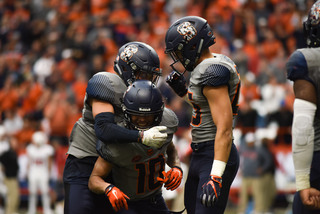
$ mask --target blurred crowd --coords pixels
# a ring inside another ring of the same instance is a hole
[[[255,133],[260,129],[268,128],[276,131],[275,135],[269,136],[275,145],[291,145],[290,129],[292,118],[293,93],[291,83],[286,80],[285,66],[287,59],[295,49],[305,47],[302,24],[314,0],[143,0],[0,0],[0,125],[5,128],[5,137],[10,142],[15,142],[15,148],[19,161],[19,182],[26,181],[26,149],[34,132],[42,130],[49,136],[49,143],[54,147],[52,178],[61,182],[69,135],[74,124],[81,115],[87,82],[95,73],[102,71],[113,72],[113,63],[119,47],[130,41],[142,41],[152,46],[159,54],[163,76],[158,84],[165,98],[167,106],[176,112],[180,122],[176,140],[190,143],[189,125],[191,114],[191,107],[173,93],[164,80],[171,71],[170,65],[171,59],[164,54],[164,39],[166,31],[172,22],[186,15],[196,15],[207,19],[214,31],[217,43],[211,47],[212,52],[225,54],[236,62],[242,81],[239,114],[235,124],[237,144],[241,144],[246,133]],[[180,158],[187,163],[188,147],[182,145]],[[8,148],[0,146],[0,153]]]

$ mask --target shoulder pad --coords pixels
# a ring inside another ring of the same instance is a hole
[[[213,64],[209,66],[208,66],[204,73],[201,76],[201,85],[210,86],[219,86],[228,84],[228,82],[230,78],[230,70],[225,66],[221,64]]]
[[[115,74],[106,72],[100,72],[96,74],[89,80],[87,87],[86,92],[89,97],[97,99],[111,103],[113,103],[116,98],[116,90],[123,91],[125,91],[126,87],[122,79]]]
[[[305,57],[301,51],[297,50],[290,56],[290,57],[286,65],[287,75],[287,77],[288,79],[293,81],[299,79],[308,79],[308,68],[307,63]]]
[[[162,118],[160,125],[166,126],[167,128],[167,134],[174,134],[176,132],[178,125],[179,120],[178,119],[176,115],[171,109],[165,108],[164,109],[164,110]]]

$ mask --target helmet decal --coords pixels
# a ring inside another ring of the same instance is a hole
[[[310,11],[310,15],[309,17],[311,25],[318,25],[320,21],[320,1],[319,1],[315,3],[312,7]]]
[[[177,27],[177,31],[183,36],[186,41],[190,41],[192,39],[197,35],[197,31],[193,25],[189,22],[184,22]]]
[[[138,47],[135,45],[132,44],[126,47],[125,48],[123,51],[122,53],[121,51],[120,57],[122,60],[126,62],[130,60],[128,59],[131,59],[134,54],[138,52]]]

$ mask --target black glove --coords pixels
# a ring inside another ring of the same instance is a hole
[[[202,186],[202,190],[203,192],[200,197],[201,201],[201,204],[205,206],[206,207],[210,207],[214,206],[214,205],[220,196],[220,190],[222,187],[222,178],[218,176],[212,175],[211,175],[208,181]]]
[[[186,80],[184,76],[183,75],[176,71],[173,71],[167,76],[166,81],[169,85],[175,92],[177,94],[181,97],[182,97],[187,93]]]

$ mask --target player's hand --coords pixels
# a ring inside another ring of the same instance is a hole
[[[153,127],[148,130],[142,132],[142,136],[143,134],[141,141],[144,145],[158,148],[162,147],[162,145],[166,142],[167,136],[167,132],[166,134],[167,127],[163,126],[156,126],[154,127]]]
[[[310,209],[320,209],[320,191],[314,188],[307,188],[309,189],[300,190],[300,194],[301,200],[304,205]]]
[[[167,76],[166,81],[169,85],[175,92],[177,94],[181,97],[182,97],[187,93],[186,80],[184,76],[183,75],[176,71],[173,71]]]
[[[123,208],[127,210],[128,210],[128,207],[126,199],[131,199],[126,195],[121,191],[121,190],[114,186],[114,185],[111,184],[106,188],[105,193],[109,199],[110,202],[114,210],[117,212],[121,209]]]
[[[163,174],[163,178],[159,177],[157,177],[157,180],[165,184],[164,187],[166,187],[167,190],[172,190],[172,191],[179,187],[179,186],[181,183],[183,175],[183,172],[181,168],[177,166],[173,166],[172,169],[167,172],[163,171],[162,174]]]
[[[218,176],[212,175],[210,175],[210,177],[208,181],[202,186],[202,190],[203,192],[200,197],[201,201],[201,204],[205,206],[206,207],[210,207],[214,206],[214,205],[219,198],[220,196],[220,191],[222,187],[222,178]]]

